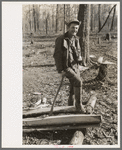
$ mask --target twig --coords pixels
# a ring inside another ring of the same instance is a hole
[[[103,135],[107,138],[114,138],[111,136],[106,135],[104,131],[102,131]]]

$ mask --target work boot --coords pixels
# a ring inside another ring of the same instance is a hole
[[[73,106],[75,103],[74,90],[73,86],[70,81],[70,89],[69,93],[70,93],[68,101],[68,106]]]
[[[82,87],[74,87],[75,101],[75,103],[76,111],[80,113],[84,113],[82,114],[86,113],[84,108],[82,104]]]
[[[70,93],[68,101],[68,106],[73,106],[75,101],[74,94],[72,94]]]

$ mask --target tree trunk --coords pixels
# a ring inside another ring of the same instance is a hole
[[[48,33],[47,28],[48,30],[48,21],[46,17],[46,36]]]
[[[91,4],[91,31],[93,31],[93,25],[94,27],[93,22],[94,18],[92,17],[94,17],[94,13],[93,10],[94,12],[93,8],[93,4]]]
[[[55,31],[57,34],[58,28],[58,5],[57,3],[56,14],[56,27]]]
[[[30,31],[31,33],[31,17],[30,8],[30,4],[29,7],[29,19]]]
[[[64,5],[64,34],[65,32],[65,3]]]
[[[37,29],[39,32],[39,23],[40,15],[39,10],[39,6],[37,4],[36,9],[36,19]]]
[[[52,29],[54,29],[54,15],[52,15]]]
[[[112,11],[116,6],[115,4],[111,9],[104,23],[98,32],[99,33],[105,25]]]
[[[116,7],[114,9],[112,21],[111,26],[110,32],[111,31],[113,30],[114,19],[115,15]]]
[[[101,4],[99,4],[98,11],[98,21],[99,19],[98,25],[98,29],[99,27],[98,32],[101,28],[101,21],[100,17],[101,19],[100,15],[101,9]]]
[[[96,78],[96,79],[100,81],[104,80],[107,75],[107,64],[101,64],[99,68],[99,72]]]
[[[80,41],[79,39],[80,43],[81,49],[81,54],[83,58],[83,64],[84,66],[88,65],[89,61],[90,61],[89,54],[89,34],[90,18],[90,5],[88,4],[80,4],[79,7],[78,20],[80,20],[82,22],[79,29],[78,34],[79,37],[80,35]]]
[[[46,35],[48,35],[49,29],[49,21],[48,23],[49,19],[49,12],[46,17]]]
[[[33,11],[34,23],[34,30],[36,33],[36,22],[35,9],[33,4]]]
[[[66,5],[66,20],[69,21],[70,19],[70,4],[66,4],[65,7]]]

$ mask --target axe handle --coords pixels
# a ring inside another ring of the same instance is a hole
[[[64,77],[63,75],[58,89],[55,97],[50,111],[49,115],[51,116],[53,112],[53,109],[56,99],[61,87],[63,82]]]

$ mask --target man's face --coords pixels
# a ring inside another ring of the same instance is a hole
[[[75,36],[77,34],[79,27],[80,26],[75,23],[71,23],[68,29],[68,31],[71,36]]]

